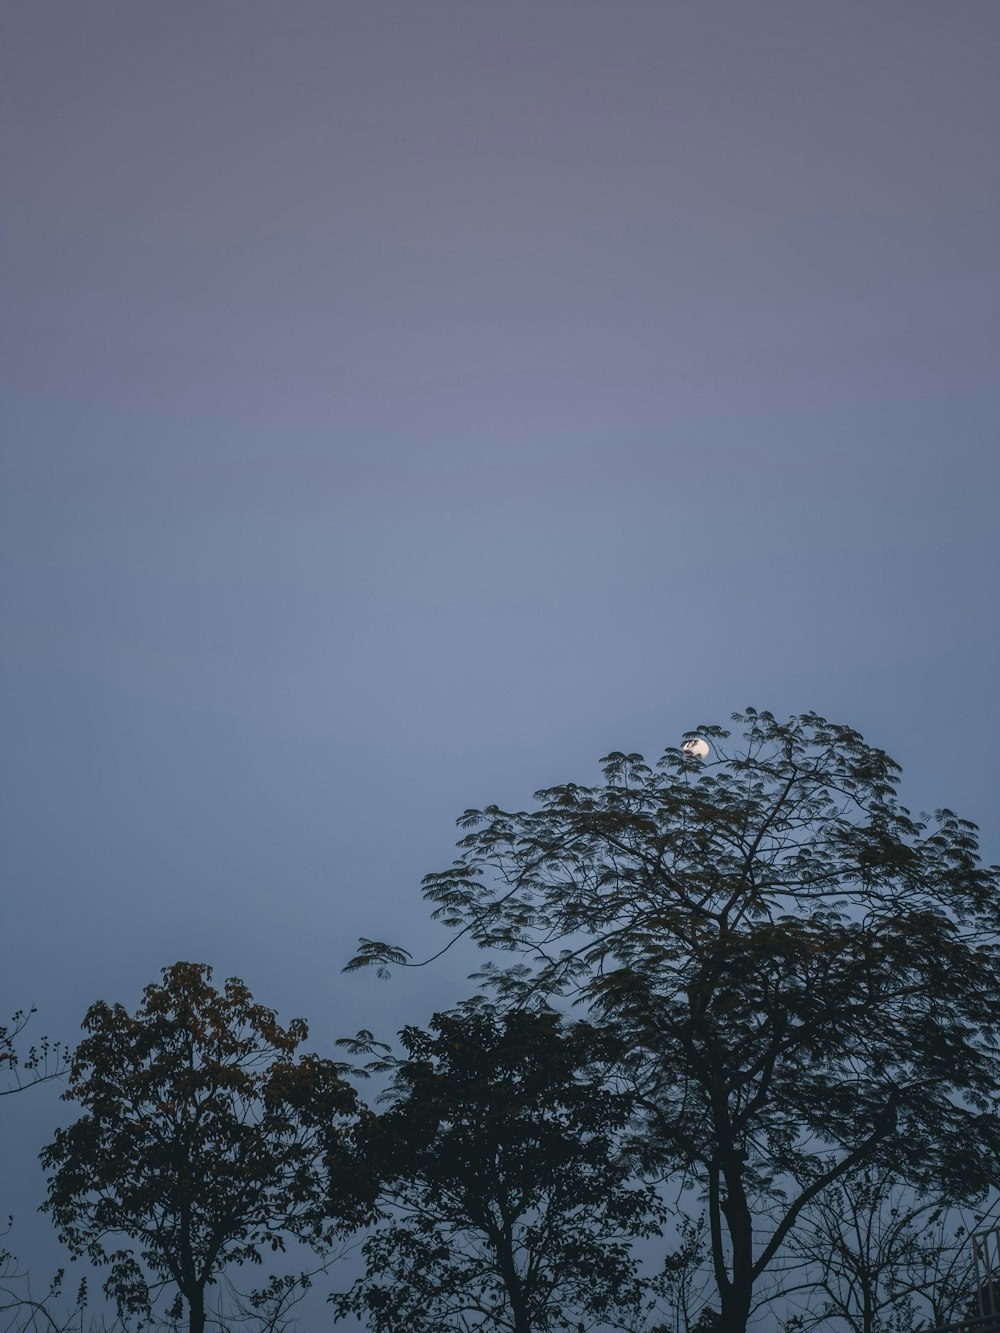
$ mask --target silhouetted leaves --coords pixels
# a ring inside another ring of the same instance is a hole
[[[12,1016],[8,1024],[0,1024],[0,1071],[7,1075],[5,1083],[0,1086],[0,1097],[25,1090],[29,1087],[61,1077],[65,1074],[68,1064],[68,1053],[62,1043],[52,1041],[44,1034],[24,1052],[18,1050],[18,1040],[37,1010],[33,1007],[29,1010],[18,1010]]]
[[[210,967],[179,962],[164,971],[162,985],[149,985],[135,1017],[118,1004],[94,1003],[83,1022],[88,1035],[74,1054],[66,1098],[80,1103],[84,1113],[42,1152],[42,1163],[52,1171],[46,1205],[71,1252],[111,1268],[105,1288],[123,1313],[148,1314],[151,1296],[173,1284],[187,1304],[190,1329],[200,1333],[205,1317],[205,1289],[228,1263],[261,1262],[261,1249],[281,1250],[288,1235],[322,1248],[332,1239],[339,1216],[356,1220],[364,1211],[357,1199],[331,1199],[328,1181],[344,1151],[356,1119],[356,1093],[340,1076],[342,1065],[310,1054],[294,1057],[308,1030],[300,1018],[282,1028],[273,1011],[256,1003],[242,981],[231,977],[220,993],[210,985]]]
[[[446,1327],[534,1331],[578,1328],[578,1319],[630,1314],[640,1323],[644,1297],[631,1247],[635,1237],[657,1233],[664,1213],[653,1191],[634,1179],[619,1140],[632,1111],[629,1097],[609,1084],[601,1072],[621,1057],[617,1039],[585,1023],[563,1024],[553,1011],[501,1013],[480,1002],[433,1018],[429,1032],[410,1026],[400,1034],[407,1056],[395,1059],[391,1109],[364,1127],[364,1153],[379,1181],[384,1213],[382,1223],[364,1245],[367,1274],[349,1291],[333,1298],[338,1318],[354,1312],[376,1333],[402,1329],[435,1333]]]
[[[545,997],[571,996],[612,1027],[629,1047],[632,1086],[644,1114],[639,1149],[648,1165],[696,1183],[704,1194],[721,1313],[719,1328],[744,1329],[754,1286],[772,1262],[803,1208],[859,1165],[878,1160],[912,1183],[972,1195],[997,1178],[1000,1144],[997,1115],[1000,1080],[1000,871],[980,867],[975,827],[949,810],[918,818],[896,800],[899,766],[853,730],[810,713],[783,722],[749,708],[737,717],[744,739],[733,751],[723,727],[697,727],[713,746],[707,762],[670,747],[653,768],[638,755],[612,752],[603,760],[604,782],[592,788],[570,783],[536,792],[536,809],[510,812],[494,806],[464,812],[460,861],[423,881],[435,915],[491,952],[518,956],[512,966],[490,958],[478,976],[510,1005],[530,1005]],[[401,962],[401,950],[368,941],[352,965]]]

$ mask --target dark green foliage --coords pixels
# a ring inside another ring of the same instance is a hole
[[[148,1315],[151,1295],[171,1284],[187,1304],[190,1329],[200,1333],[205,1320],[205,1289],[228,1263],[261,1262],[260,1248],[282,1249],[289,1234],[319,1247],[329,1242],[335,1227],[325,1213],[356,1210],[356,1204],[328,1199],[329,1172],[345,1154],[356,1111],[356,1093],[340,1078],[341,1065],[310,1054],[293,1055],[308,1033],[304,1022],[296,1018],[284,1029],[237,978],[228,979],[221,994],[210,985],[210,967],[179,962],[163,972],[163,984],[146,987],[142,1006],[133,1018],[120,1004],[94,1003],[83,1024],[88,1035],[74,1054],[66,1098],[81,1103],[84,1114],[41,1153],[43,1164],[52,1171],[46,1205],[70,1251],[111,1267],[105,1289],[124,1313]]]
[[[910,1182],[972,1196],[1000,1178],[1000,1061],[1000,871],[979,866],[975,827],[945,809],[931,819],[913,817],[895,798],[898,765],[852,730],[809,713],[785,723],[751,709],[738,716],[744,742],[731,752],[721,727],[698,728],[714,747],[707,763],[671,748],[653,769],[638,754],[609,754],[599,787],[568,784],[537,792],[533,811],[468,810],[460,861],[423,882],[436,916],[483,947],[520,956],[510,968],[489,961],[480,976],[511,1004],[550,995],[575,996],[619,1033],[632,1054],[632,1085],[643,1112],[647,1164],[697,1183],[705,1198],[723,1333],[744,1329],[755,1283],[767,1272],[804,1207],[857,1166],[876,1159]],[[399,962],[399,951],[368,941],[356,961]]]
[[[436,1333],[447,1328],[531,1331],[577,1329],[580,1318],[630,1317],[641,1323],[642,1293],[632,1252],[634,1238],[658,1233],[662,1212],[653,1191],[635,1181],[620,1151],[620,1136],[631,1115],[631,1100],[601,1075],[622,1053],[617,1040],[585,1023],[564,1024],[553,1011],[500,1013],[480,1002],[435,1018],[428,1032],[409,1026],[400,1035],[407,1057],[388,1062],[395,1071],[391,1109],[365,1126],[364,1151],[379,1180],[384,1207],[383,1222],[363,1246],[368,1273],[349,1292],[333,1297],[338,1317],[355,1312],[376,1333]]]

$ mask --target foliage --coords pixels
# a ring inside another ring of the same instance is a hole
[[[896,1181],[890,1172],[869,1165],[841,1181],[810,1205],[790,1243],[795,1256],[807,1264],[811,1278],[803,1286],[806,1308],[793,1327],[804,1329],[844,1328],[852,1333],[909,1333],[923,1321],[935,1326],[965,1316],[976,1278],[968,1241],[971,1219],[939,1196],[918,1194]]]
[[[853,730],[808,713],[782,724],[767,712],[738,714],[744,743],[730,752],[722,727],[698,728],[714,749],[706,764],[680,749],[668,749],[653,769],[637,753],[606,756],[603,785],[588,788],[569,783],[536,793],[536,810],[467,810],[459,861],[424,880],[424,892],[445,924],[486,948],[520,956],[511,967],[489,960],[479,976],[510,1003],[527,1004],[544,995],[573,996],[617,1029],[635,1053],[632,1070],[651,1165],[678,1172],[704,1192],[723,1332],[745,1328],[756,1282],[767,1272],[805,1207],[864,1163],[878,1160],[909,1182],[973,1196],[1000,1173],[998,1034],[1000,1030],[1000,870],[980,867],[975,826],[944,809],[932,819],[913,816],[895,797],[899,766]],[[352,967],[406,961],[404,950],[365,940]]]
[[[652,1333],[704,1333],[714,1327],[719,1314],[708,1303],[706,1292],[711,1280],[706,1271],[710,1266],[704,1225],[681,1212],[677,1218],[677,1245],[666,1256],[662,1271],[652,1288],[656,1291],[658,1312],[667,1314],[667,1322],[658,1324]]]
[[[553,1011],[500,1013],[481,1001],[433,1018],[428,1032],[409,1026],[400,1035],[407,1057],[376,1062],[395,1071],[389,1110],[366,1127],[364,1149],[380,1183],[384,1218],[362,1248],[368,1272],[349,1291],[333,1297],[337,1319],[355,1313],[376,1333],[405,1328],[416,1333],[436,1333],[447,1328],[521,1332],[581,1328],[580,1319],[641,1322],[643,1302],[632,1245],[636,1237],[658,1234],[663,1212],[653,1190],[634,1181],[618,1142],[631,1110],[629,1099],[601,1076],[601,1068],[621,1057],[617,1041],[586,1023],[564,1024]]]
[[[12,1016],[8,1024],[0,1024],[0,1069],[6,1069],[9,1077],[6,1086],[0,1086],[0,1096],[10,1095],[40,1083],[62,1077],[67,1069],[67,1050],[61,1043],[52,1041],[44,1035],[22,1055],[18,1050],[16,1042],[37,1010],[33,1007],[28,1010],[18,1010]]]
[[[83,1314],[86,1303],[86,1283],[81,1283],[69,1311],[55,1311],[63,1296],[64,1270],[57,1272],[45,1292],[39,1295],[33,1290],[29,1274],[20,1268],[12,1253],[0,1249],[0,1332],[5,1333],[26,1333],[30,1329],[44,1329],[52,1333],[70,1333],[70,1329],[83,1329]]]
[[[28,1273],[20,1269],[10,1252],[0,1251],[0,1333],[136,1333],[140,1330],[180,1333],[180,1318],[150,1312],[139,1315],[91,1311],[87,1278],[79,1280],[72,1298],[66,1288],[66,1271],[60,1268],[44,1293],[34,1290]],[[247,1292],[237,1289],[225,1273],[221,1275],[218,1298],[206,1310],[206,1328],[219,1333],[289,1333],[295,1322],[294,1309],[307,1293],[317,1272],[326,1272],[326,1264],[312,1271],[272,1277],[265,1287]]]
[[[15,1011],[8,1024],[0,1024],[0,1069],[7,1069],[8,1079],[6,1086],[0,1086],[0,1096],[8,1096],[64,1076],[67,1066],[67,1052],[65,1047],[43,1035],[23,1053],[18,1048],[18,1040],[37,1010],[33,1008]],[[27,1274],[21,1269],[15,1256],[5,1246],[0,1246],[0,1333],[7,1333],[16,1327],[57,1327],[49,1308],[52,1300],[60,1295],[63,1275],[57,1272],[44,1298],[38,1301],[32,1291]],[[8,1224],[0,1234],[0,1240],[5,1240],[14,1219],[8,1217]],[[68,1320],[78,1312],[75,1308]]]
[[[119,1004],[95,1003],[82,1024],[89,1034],[74,1054],[65,1098],[81,1103],[85,1113],[70,1128],[60,1129],[40,1157],[52,1171],[46,1205],[71,1252],[111,1268],[104,1288],[122,1313],[147,1317],[159,1290],[172,1285],[178,1294],[168,1316],[177,1321],[186,1302],[190,1329],[198,1333],[205,1327],[205,1291],[228,1263],[262,1263],[260,1248],[283,1249],[288,1235],[320,1248],[331,1242],[339,1211],[345,1224],[360,1211],[356,1199],[329,1200],[328,1180],[347,1151],[356,1111],[356,1093],[340,1076],[343,1066],[310,1054],[294,1055],[308,1033],[302,1019],[280,1027],[272,1010],[256,1003],[241,980],[230,978],[221,993],[210,986],[211,968],[182,961],[163,971],[163,985],[150,985],[134,1018]]]

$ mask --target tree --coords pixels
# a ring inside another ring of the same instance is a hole
[[[0,1096],[8,1096],[25,1091],[32,1087],[65,1076],[67,1065],[67,1052],[65,1047],[43,1035],[23,1053],[18,1047],[18,1041],[36,1011],[33,1006],[28,1010],[16,1010],[7,1024],[0,1024],[0,1069],[7,1072],[6,1086],[0,1086]],[[21,1269],[16,1258],[4,1245],[0,1243],[0,1333],[6,1333],[18,1318],[38,1321],[40,1304],[33,1298],[27,1273]],[[49,1288],[49,1298],[58,1293],[61,1277],[60,1273]],[[7,1226],[0,1234],[0,1242],[4,1241],[14,1221],[10,1216]]]
[[[120,1319],[109,1326],[106,1320],[90,1319],[86,1324],[87,1292],[86,1278],[81,1280],[71,1304],[64,1304],[64,1270],[57,1271],[44,1294],[35,1294],[28,1272],[20,1269],[14,1257],[5,1251],[0,1256],[0,1333],[85,1333],[125,1333],[129,1331]]]
[[[380,1183],[383,1221],[362,1247],[368,1272],[349,1291],[332,1296],[337,1319],[353,1312],[375,1333],[437,1333],[446,1328],[523,1333],[582,1328],[581,1318],[641,1321],[643,1294],[631,1245],[636,1237],[658,1233],[663,1211],[652,1189],[631,1180],[631,1167],[620,1154],[620,1134],[630,1115],[629,1099],[601,1078],[601,1065],[620,1056],[614,1039],[583,1022],[565,1026],[553,1011],[501,1013],[482,1003],[470,1003],[454,1013],[434,1015],[428,1032],[408,1026],[400,1035],[407,1057],[377,1064],[395,1070],[391,1109],[366,1126],[365,1154]]]
[[[812,1278],[802,1285],[807,1311],[785,1327],[805,1330],[843,1327],[851,1333],[910,1333],[924,1319],[933,1327],[967,1314],[970,1290],[974,1290],[975,1271],[969,1241],[970,1219],[940,1196],[917,1193],[900,1184],[888,1170],[869,1165],[831,1187],[804,1211],[800,1228],[792,1235],[791,1250],[811,1269]]]
[[[0,1260],[0,1333],[136,1333],[137,1328],[159,1329],[166,1333],[178,1333],[179,1319],[168,1316],[130,1317],[126,1314],[110,1320],[107,1311],[88,1315],[89,1300],[87,1278],[81,1279],[71,1305],[64,1290],[65,1270],[58,1271],[45,1294],[35,1296],[28,1274],[18,1270],[12,1259]],[[206,1326],[220,1333],[288,1333],[295,1325],[294,1308],[305,1296],[311,1284],[313,1272],[273,1277],[266,1287],[249,1293],[237,1290],[224,1273],[219,1284],[227,1289],[206,1313]]]
[[[707,1250],[704,1225],[683,1213],[677,1216],[677,1245],[665,1258],[663,1269],[654,1285],[658,1311],[667,1315],[667,1321],[657,1325],[651,1333],[711,1333],[719,1314],[707,1303],[706,1292],[711,1280],[706,1271]]]
[[[744,1330],[755,1291],[806,1206],[863,1163],[878,1159],[914,1185],[946,1180],[955,1197],[975,1194],[998,1177],[998,1031],[1000,1027],[1000,869],[979,866],[976,827],[948,810],[917,819],[896,799],[899,766],[855,731],[811,713],[782,722],[750,708],[739,715],[744,744],[730,753],[724,728],[701,727],[708,759],[671,747],[651,769],[638,754],[613,753],[604,760],[604,783],[592,788],[569,783],[536,793],[537,809],[508,812],[493,806],[464,813],[460,860],[424,880],[424,892],[445,924],[484,947],[520,956],[512,967],[488,960],[479,977],[513,1004],[542,995],[573,996],[624,1034],[635,1053],[633,1076],[651,1154],[704,1191],[722,1333]],[[365,939],[349,967],[410,962],[404,949]]]
[[[40,1157],[53,1172],[45,1205],[74,1256],[86,1253],[95,1264],[111,1266],[105,1289],[121,1311],[148,1317],[153,1297],[168,1285],[177,1289],[171,1317],[179,1319],[186,1303],[189,1333],[204,1331],[206,1291],[228,1263],[261,1262],[260,1248],[283,1249],[287,1235],[319,1248],[329,1244],[339,1225],[349,1226],[362,1212],[358,1199],[328,1197],[330,1177],[348,1152],[357,1108],[355,1091],[340,1077],[343,1065],[310,1054],[294,1055],[308,1033],[301,1018],[280,1027],[273,1011],[257,1003],[239,978],[228,979],[221,993],[210,986],[211,968],[181,961],[163,971],[163,984],[148,986],[134,1018],[119,1004],[92,1004],[82,1025],[89,1034],[73,1055],[66,1098],[80,1102],[85,1112],[70,1128],[60,1129]]]

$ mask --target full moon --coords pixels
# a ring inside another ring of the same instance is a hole
[[[682,747],[683,751],[693,756],[700,758],[704,758],[710,753],[710,748],[707,742],[701,737],[695,737],[686,741]]]

